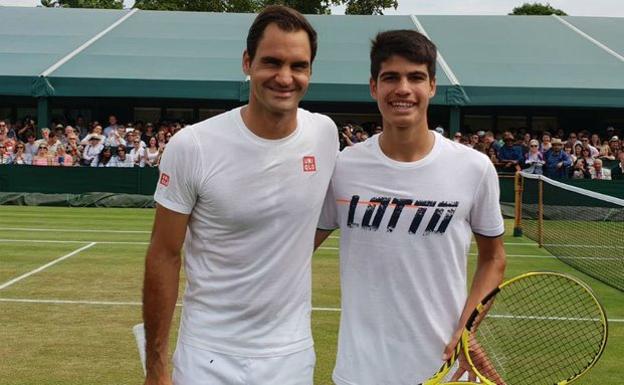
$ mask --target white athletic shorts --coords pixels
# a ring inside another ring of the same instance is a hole
[[[225,355],[178,342],[173,358],[173,385],[309,385],[313,385],[313,375],[316,358],[313,347],[302,351],[283,356],[254,358]]]

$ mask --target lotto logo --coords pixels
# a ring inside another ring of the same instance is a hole
[[[162,173],[160,178],[160,182],[159,183],[164,186],[168,186],[169,182],[169,176],[167,174],[163,173]]]
[[[303,159],[303,171],[306,172],[315,172],[316,170],[315,157],[313,156],[304,156]]]

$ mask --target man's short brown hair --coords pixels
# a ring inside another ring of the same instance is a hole
[[[310,62],[312,63],[315,57],[317,49],[317,33],[303,15],[294,9],[285,6],[277,5],[273,5],[267,7],[260,13],[256,17],[248,32],[246,43],[246,49],[251,61],[254,59],[257,48],[267,26],[274,23],[282,30],[288,32],[295,32],[303,30],[307,33],[309,40],[311,51],[311,57]]]
[[[372,79],[377,79],[381,68],[382,63],[396,55],[416,64],[426,64],[428,75],[431,80],[435,79],[436,70],[437,50],[435,45],[425,35],[413,30],[389,30],[391,31],[380,32],[372,42],[370,57],[371,66],[370,69]]]

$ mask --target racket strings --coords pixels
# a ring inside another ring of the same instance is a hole
[[[469,346],[470,356],[475,366],[480,373],[498,384],[515,385],[550,385],[575,376],[582,372],[592,362],[601,349],[604,330],[600,310],[593,298],[583,287],[564,277],[553,275],[535,275],[520,279],[508,285],[486,305],[489,310],[483,319],[476,323]]]

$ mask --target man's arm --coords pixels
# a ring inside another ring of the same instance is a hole
[[[328,230],[318,229],[318,227],[315,234],[314,245],[314,250],[316,250],[325,240],[333,231],[334,230]]]
[[[156,211],[151,240],[146,257],[143,296],[143,314],[146,336],[146,379],[145,384],[171,384],[168,367],[168,344],[170,327],[178,293],[179,278],[181,263],[181,250],[187,227],[189,216],[175,212],[158,205]]]
[[[477,305],[487,294],[501,283],[503,279],[506,262],[506,256],[503,243],[502,236],[492,238],[475,234],[478,251],[477,267],[472,280],[471,288],[459,321],[458,326],[450,342],[446,347],[443,356],[444,360],[448,359],[459,340],[464,326],[468,318]]]

